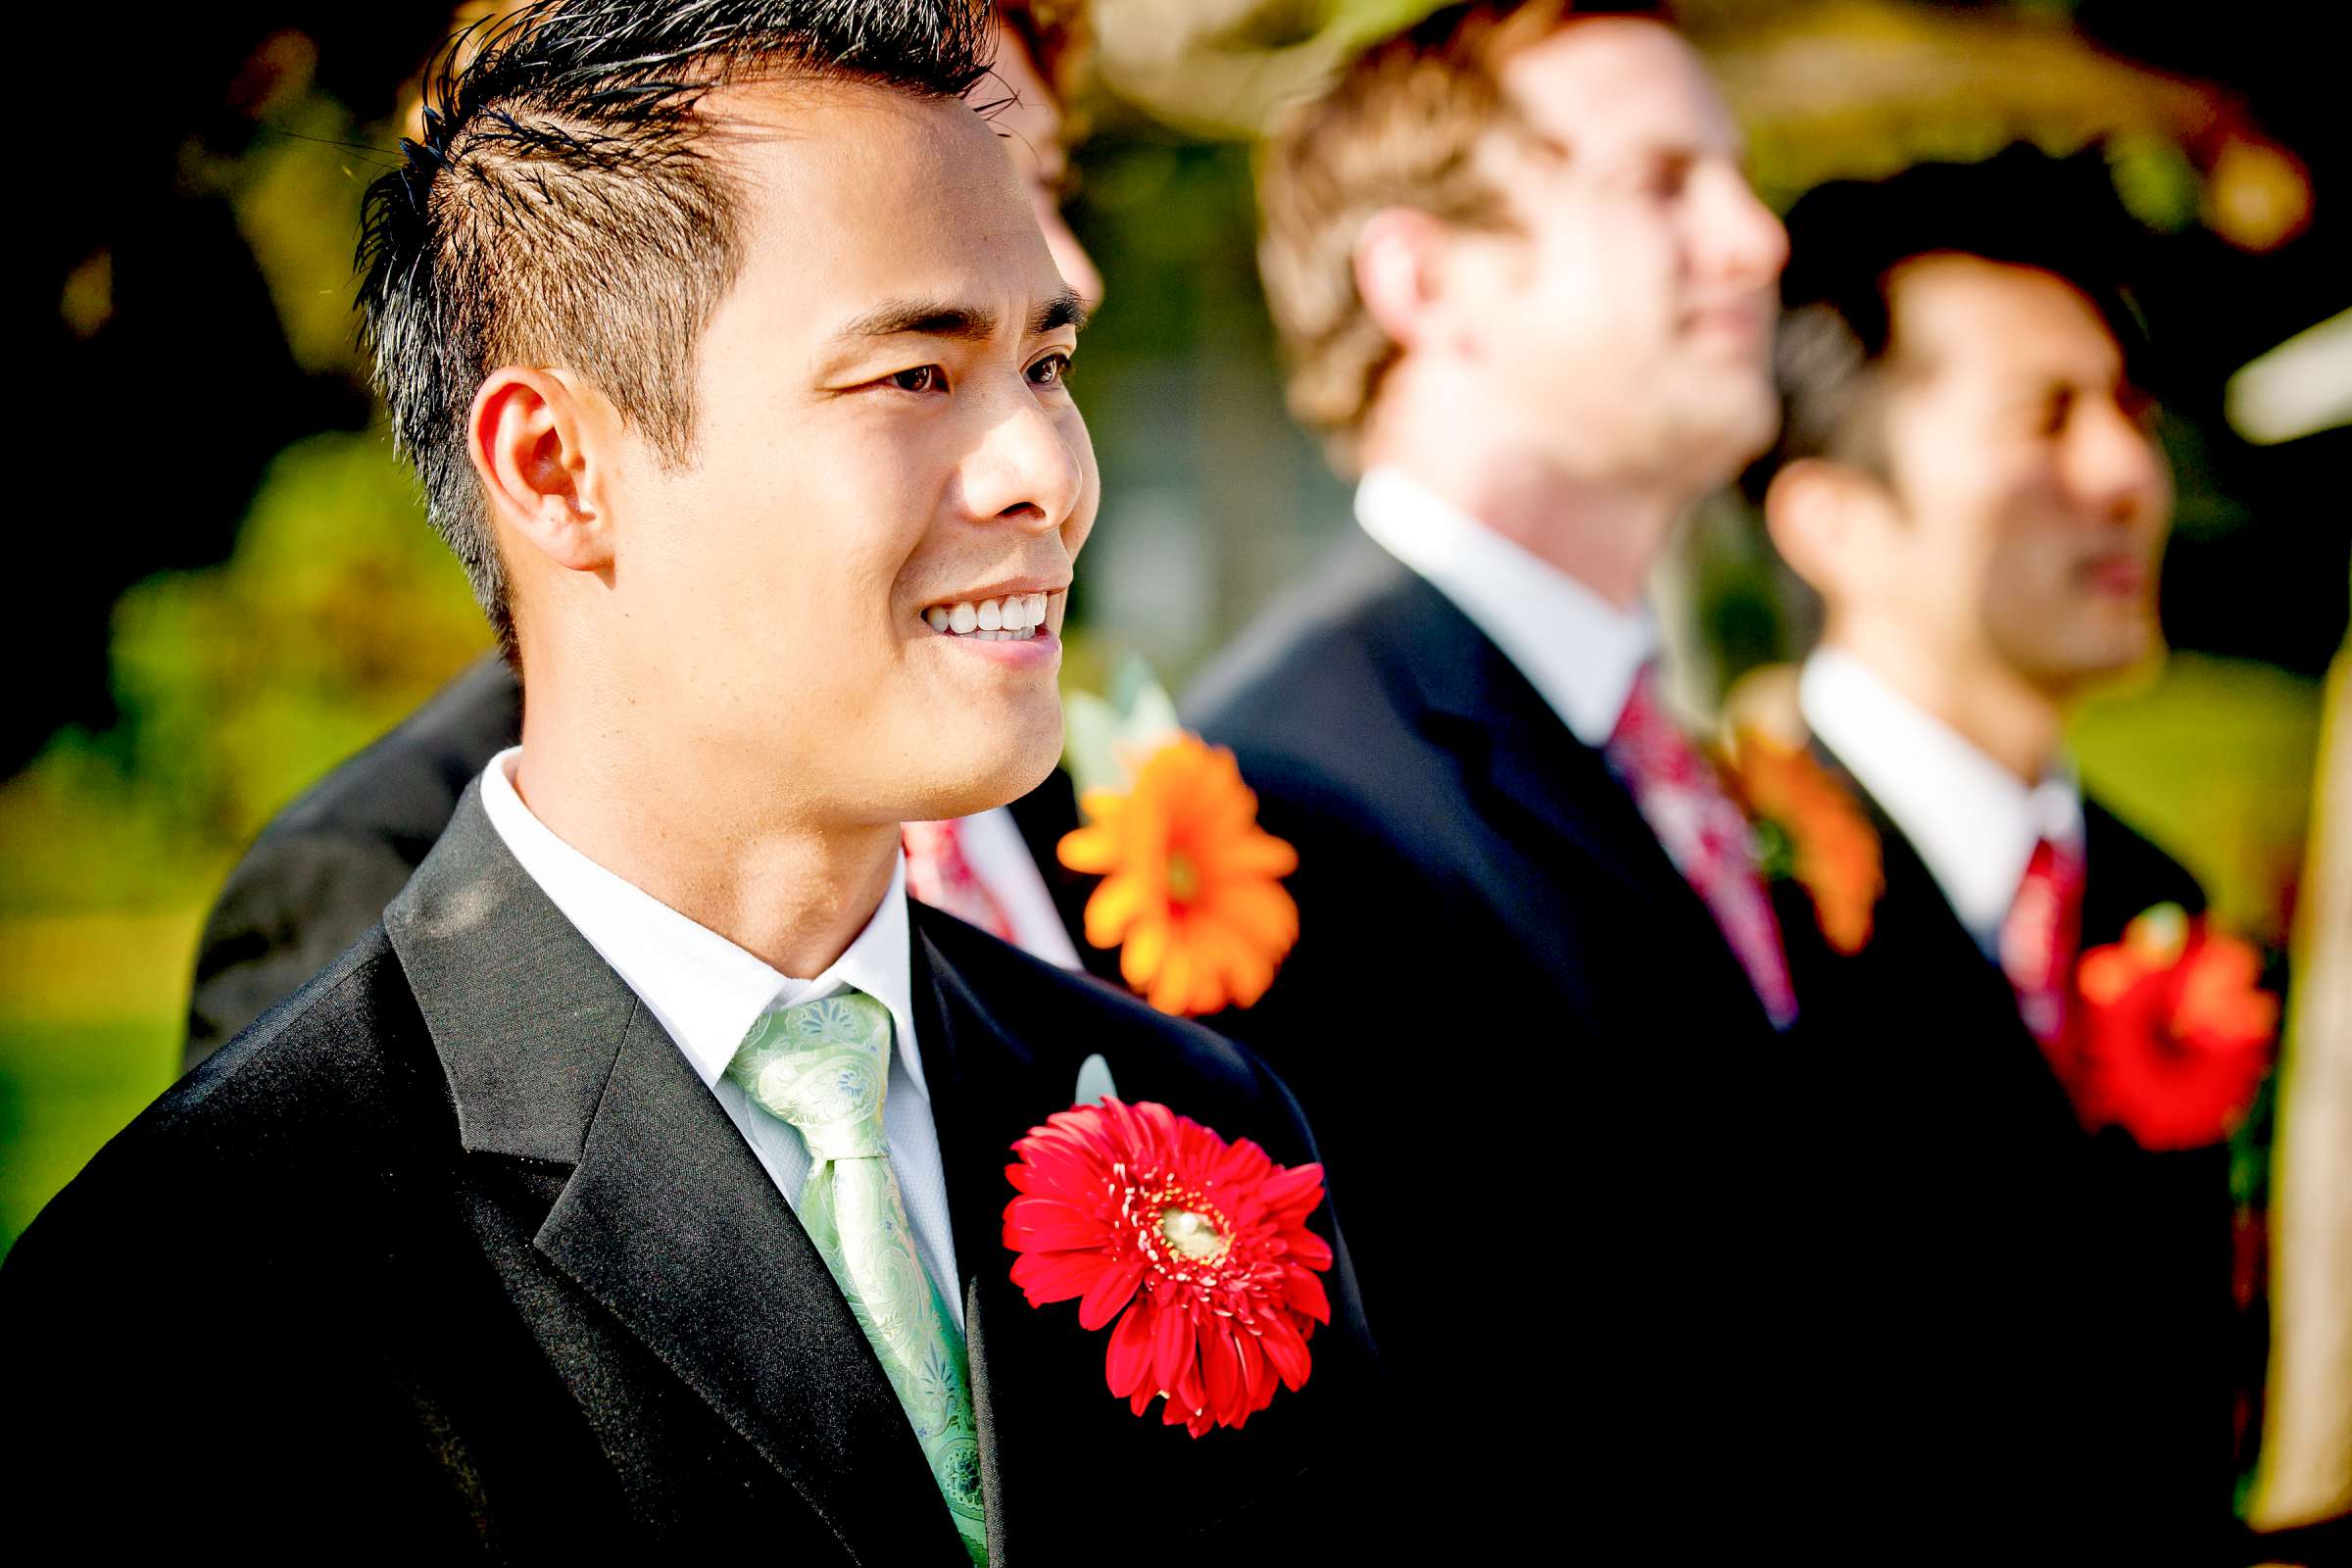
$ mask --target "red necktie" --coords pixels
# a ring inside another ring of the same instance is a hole
[[[1999,957],[2016,995],[2021,1016],[2045,1051],[2058,1053],[2067,1035],[2075,963],[2080,949],[2082,905],[2085,878],[2084,857],[2079,847],[2043,839],[2036,845],[1999,935]]]
[[[1775,913],[1755,864],[1749,823],[1723,790],[1715,773],[1656,699],[1655,665],[1642,666],[1604,753],[1669,856],[1705,904],[1775,1025],[1784,1029],[1796,1018],[1797,1008]]]
[[[955,915],[1008,942],[1016,941],[1012,925],[998,902],[972,868],[961,849],[959,820],[905,822],[901,830],[907,862],[906,883],[909,894],[925,904]]]

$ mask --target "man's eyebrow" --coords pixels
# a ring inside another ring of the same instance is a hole
[[[1041,335],[1064,326],[1083,330],[1091,316],[1082,298],[1074,291],[1066,287],[1037,311],[1031,324],[1031,335]]]
[[[891,300],[852,319],[834,334],[834,341],[915,335],[983,341],[996,333],[999,318],[985,307],[952,304],[935,300]]]
[[[958,305],[937,300],[908,299],[889,301],[853,318],[832,335],[836,343],[908,335],[983,341],[996,334],[999,323],[997,313],[981,305]],[[1066,288],[1036,311],[1029,327],[1033,336],[1064,326],[1083,328],[1089,316],[1083,301],[1075,292]]]

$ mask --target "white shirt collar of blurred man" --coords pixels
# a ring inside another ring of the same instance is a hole
[[[2062,762],[2037,784],[2029,786],[1953,730],[1892,688],[1862,661],[1837,648],[1824,648],[1807,658],[1798,683],[1798,704],[1806,724],[1862,785],[1915,848],[1962,923],[1988,956],[1997,955],[1999,934],[2037,844],[2044,839],[2081,848],[2084,818],[2079,782]]]
[[[1494,642],[1583,744],[1598,750],[1610,740],[1642,667],[1656,656],[1660,641],[1654,617],[1645,610],[1621,611],[1584,583],[1461,512],[1396,468],[1376,467],[1364,474],[1355,495],[1355,515],[1368,536],[1443,594]]]

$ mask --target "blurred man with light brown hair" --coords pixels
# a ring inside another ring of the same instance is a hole
[[[1652,1531],[1668,1556],[1771,1537],[1774,1509],[1819,1521],[1807,1440],[1828,1375],[1797,1339],[1818,1315],[1800,1260],[1826,1221],[1800,1207],[1788,1029],[1798,1018],[1775,909],[1749,857],[1746,824],[1659,702],[1644,581],[1684,508],[1733,478],[1776,431],[1769,349],[1785,235],[1743,178],[1741,136],[1695,52],[1653,9],[1552,4],[1457,6],[1365,51],[1275,139],[1262,169],[1263,275],[1294,368],[1292,406],[1355,472],[1361,539],[1302,596],[1280,605],[1204,680],[1191,708],[1207,738],[1233,747],[1271,830],[1298,846],[1299,943],[1258,1006],[1217,1021],[1259,1047],[1316,1109],[1340,1181],[1384,1353],[1411,1422],[1445,1435],[1435,1492],[1473,1497],[1518,1531],[1528,1510],[1597,1511]]]

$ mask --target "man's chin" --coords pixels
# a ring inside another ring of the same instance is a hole
[[[907,811],[909,819],[941,819],[968,816],[1010,804],[1029,793],[1052,774],[1059,760],[1058,725],[1052,744],[1004,745],[992,753],[984,746],[967,755],[973,765],[959,776],[936,780],[924,794],[921,809]]]
[[[1767,386],[1742,376],[1706,389],[1709,395],[1694,397],[1686,407],[1675,455],[1680,472],[1695,490],[1704,491],[1733,482],[1749,464],[1771,448],[1780,431],[1780,408]]]

